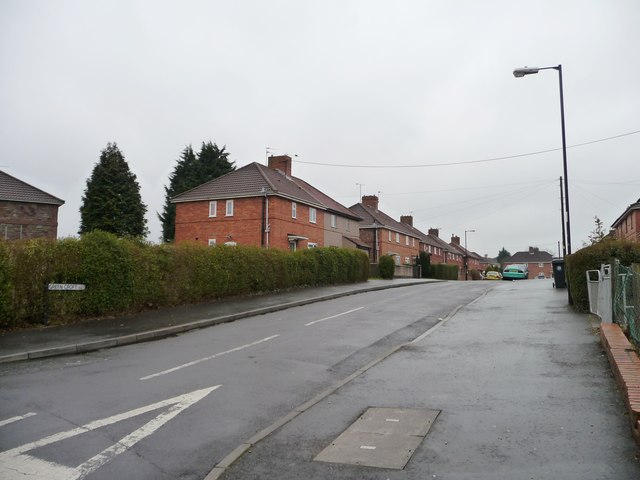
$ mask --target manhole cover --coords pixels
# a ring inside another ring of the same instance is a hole
[[[427,433],[441,410],[422,409],[380,408],[371,407],[314,459],[318,461],[394,469],[403,469]]]

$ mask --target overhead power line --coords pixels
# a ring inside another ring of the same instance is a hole
[[[483,163],[519,158],[543,154],[562,150],[562,147],[551,149],[538,151],[514,155],[477,160],[454,162],[427,164],[405,165],[367,165],[345,164],[339,164],[316,162],[304,161],[296,159],[295,162],[304,164],[324,166],[351,168],[421,168],[459,165]],[[574,148],[611,140],[640,133],[640,130],[630,132],[609,137],[569,146],[566,148]]]

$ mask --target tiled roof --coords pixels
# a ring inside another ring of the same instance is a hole
[[[545,251],[541,251],[536,248],[534,249],[529,249],[529,251],[525,251],[517,252],[513,255],[503,261],[503,264],[509,263],[510,264],[538,263],[547,263],[552,261],[553,255]]]
[[[340,215],[351,218],[357,221],[363,220],[353,212],[344,206],[325,194],[306,182],[296,177],[292,177],[293,181],[310,193],[322,203],[326,206],[328,211],[340,214]]]
[[[264,196],[265,194],[282,196],[298,202],[334,212],[358,221],[360,218],[342,205],[302,180],[295,177],[288,177],[281,172],[254,162],[196,187],[172,198],[172,203],[177,203],[197,201]]]
[[[371,228],[374,222],[381,227],[384,227],[390,230],[414,237],[421,238],[409,226],[395,220],[383,212],[361,203],[357,203],[349,208],[352,212],[362,218],[363,221],[359,228]]]
[[[0,170],[0,200],[17,202],[60,205],[64,205],[64,201],[24,182]]]
[[[463,246],[452,243],[451,242],[450,247],[455,251],[456,251],[464,256],[468,256],[483,262],[484,258],[475,252],[470,251],[464,248]]]

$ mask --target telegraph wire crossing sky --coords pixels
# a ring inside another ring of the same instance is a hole
[[[380,195],[380,209],[396,219],[410,213],[421,232],[437,226],[444,241],[467,233],[468,249],[494,257],[503,246],[512,253],[536,246],[556,253],[561,236],[559,177],[563,175],[557,74],[538,74],[515,80],[513,68],[562,64],[573,250],[578,249],[593,229],[596,214],[607,228],[640,194],[639,158],[640,64],[628,55],[640,41],[640,3],[635,0],[511,2],[504,0],[441,2],[433,0],[330,0],[310,3],[291,0],[228,2],[145,0],[31,0],[3,0],[0,4],[0,165],[4,171],[66,201],[59,211],[59,236],[77,236],[80,222],[79,208],[86,183],[107,142],[116,142],[141,186],[141,196],[148,208],[149,241],[158,242],[162,231],[156,213],[162,211],[164,188],[184,147],[210,141],[226,148],[238,168],[252,162],[266,163],[266,154],[291,154],[294,173],[348,207],[359,201],[360,195]]]

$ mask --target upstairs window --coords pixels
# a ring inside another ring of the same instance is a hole
[[[389,229],[388,235],[388,239],[391,243],[392,239],[392,233]]]
[[[337,218],[335,214],[332,214],[331,217],[331,227],[333,228],[337,228]]]
[[[292,210],[292,218],[297,218],[297,206],[296,202],[292,202],[291,206]]]
[[[409,243],[409,239],[408,235],[405,235],[405,243],[408,247]]]
[[[314,223],[314,225],[317,221],[316,213],[316,209],[312,207],[309,207],[309,219],[310,223]]]
[[[216,239],[214,238],[210,239],[208,239],[208,246],[216,246]]]
[[[234,214],[234,200],[230,199],[231,200],[226,200],[226,216],[233,216]]]
[[[400,234],[397,232],[396,231],[395,238],[396,243],[400,243]]]
[[[210,201],[209,204],[209,217],[216,217],[217,215],[217,201]]]

